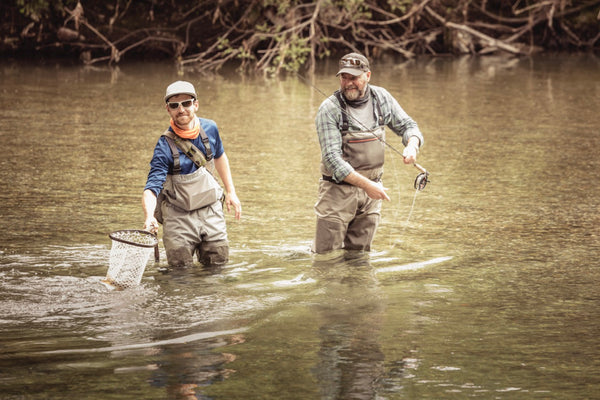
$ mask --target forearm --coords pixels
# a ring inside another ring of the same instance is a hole
[[[413,142],[418,139],[417,148],[423,145],[424,139],[417,123],[407,114],[394,97],[382,88],[377,88],[379,95],[379,97],[382,101],[382,111],[386,119],[385,123],[393,132],[402,137],[403,145],[408,146],[409,142]]]
[[[227,156],[224,152],[223,155],[217,159],[214,160],[217,171],[223,183],[226,192],[225,205],[229,212],[233,206],[236,220],[240,220],[242,213],[242,208],[241,203],[236,193]]]
[[[147,189],[143,191],[142,201],[142,205],[144,216],[146,220],[149,218],[154,216],[155,209],[157,204],[157,199],[154,193],[151,190]]]
[[[356,186],[365,191],[368,196],[373,199],[378,200],[390,200],[389,196],[386,193],[387,188],[383,187],[383,185],[379,182],[375,182],[354,171],[353,171],[344,178],[344,182]]]
[[[350,174],[354,172],[354,168],[346,161],[343,158],[341,154],[335,154],[331,152],[323,152],[322,157],[323,163],[326,169],[334,179],[338,182],[342,181]]]
[[[419,137],[415,136],[411,136],[408,140],[407,147],[409,146],[413,146],[417,148],[417,150],[420,146],[420,141]]]
[[[223,184],[225,191],[229,194],[235,194],[235,189],[227,156],[224,152],[222,156],[214,160],[216,170]]]
[[[316,127],[321,153],[322,161],[328,175],[332,176],[336,182],[340,182],[354,170],[350,164],[343,159],[342,144],[342,136],[339,127],[339,122],[337,119],[339,113],[337,100],[333,97],[325,101],[321,106],[317,114],[316,121]]]
[[[421,145],[421,141],[419,137],[415,136],[411,136],[408,140],[406,147],[410,150],[414,151],[415,155],[418,153]]]
[[[323,164],[330,175],[338,182],[340,182],[346,178],[350,173],[354,172],[354,168],[349,163],[343,159],[341,135],[339,131],[335,130],[330,130],[326,131],[320,131],[318,132],[321,151],[321,156]]]
[[[370,187],[373,182],[373,181],[354,171],[353,171],[345,177],[343,181],[350,184],[358,187],[364,190],[366,190]]]

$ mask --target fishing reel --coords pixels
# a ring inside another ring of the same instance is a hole
[[[415,180],[414,184],[414,188],[419,191],[422,191],[426,186],[429,181],[428,177],[430,173],[426,172],[421,172],[423,173],[418,174]]]
[[[416,177],[414,184],[414,188],[419,191],[422,191],[426,186],[429,181],[428,176],[429,178],[429,173],[427,172],[425,168],[416,163],[412,164],[419,170],[422,172]]]

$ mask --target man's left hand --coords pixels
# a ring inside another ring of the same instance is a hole
[[[235,212],[235,218],[236,220],[240,220],[242,213],[242,208],[241,203],[236,194],[234,193],[227,193],[225,199],[225,203],[228,213],[229,211],[230,213],[232,206]]]

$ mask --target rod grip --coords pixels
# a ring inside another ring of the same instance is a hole
[[[414,168],[416,168],[420,171],[424,173],[428,174],[427,170],[415,162],[415,163],[412,164],[416,167]]]

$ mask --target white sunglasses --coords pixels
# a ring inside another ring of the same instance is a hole
[[[180,105],[184,107],[184,108],[188,108],[192,106],[195,100],[196,99],[190,99],[179,102],[167,102],[168,107],[174,110],[178,109]]]

